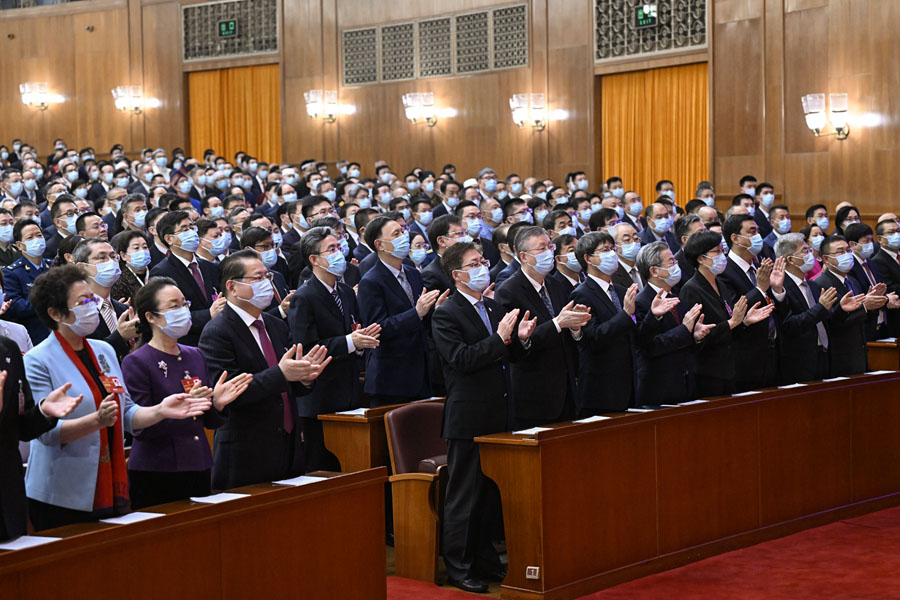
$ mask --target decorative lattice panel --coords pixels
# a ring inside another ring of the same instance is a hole
[[[446,17],[423,21],[418,24],[418,78],[452,75],[453,69],[452,50],[453,46],[452,35],[452,21],[450,17]]]
[[[656,8],[657,24],[642,29],[636,26],[635,10],[648,4],[643,0],[594,0],[595,38],[595,62],[601,62],[703,47],[707,46],[707,0],[656,0],[653,4]]]
[[[415,50],[415,26],[411,23],[384,26],[381,30],[381,55],[382,81],[393,81],[411,79],[416,78],[415,61],[416,57]]]
[[[528,51],[529,47],[528,34],[527,5],[525,4],[492,10],[493,59],[492,68],[501,69],[528,66]]]
[[[278,29],[277,0],[237,0],[235,1],[188,5],[182,6],[183,36],[183,60],[188,61],[226,57],[273,53],[278,51]],[[219,25],[222,21],[237,21],[237,34],[227,37],[220,37]]]
[[[476,12],[456,16],[456,73],[469,73],[488,70],[490,66],[490,53],[488,12]]]
[[[373,27],[364,29],[346,30],[342,32],[343,82],[344,86],[378,82],[377,35],[377,28]]]

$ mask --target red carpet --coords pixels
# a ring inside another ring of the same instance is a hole
[[[900,508],[894,508],[857,518],[835,523],[711,558],[676,569],[623,584],[585,597],[590,600],[661,598],[726,598],[730,600],[783,599],[900,599]],[[443,600],[472,599],[473,595],[424,583],[393,577],[388,577],[388,600],[426,599]]]

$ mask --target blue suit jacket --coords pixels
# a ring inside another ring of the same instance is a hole
[[[75,397],[84,393],[84,399],[67,418],[58,420],[56,426],[31,442],[29,461],[25,482],[28,497],[45,503],[81,511],[91,511],[93,506],[100,452],[100,432],[97,431],[63,446],[60,441],[61,424],[66,420],[79,418],[94,413],[96,406],[89,385],[65,352],[55,335],[51,335],[24,356],[25,372],[35,398],[44,398],[54,390],[68,382],[73,384],[67,395]],[[97,340],[86,340],[93,350],[102,369],[104,364],[109,367],[107,374],[118,378],[124,387],[124,380],[114,348],[105,342]],[[127,391],[120,395],[120,414],[123,418],[123,431],[132,432],[132,419],[138,408]]]
[[[29,295],[33,283],[38,276],[50,269],[51,261],[43,259],[40,268],[23,256],[5,268],[3,274],[4,278],[5,298],[12,301],[6,314],[7,318],[25,326],[34,344],[38,343],[49,335],[49,330],[38,318],[30,302]]]
[[[382,327],[379,347],[367,352],[366,363],[365,393],[371,394],[422,397],[430,396],[430,384],[427,372],[427,351],[425,329],[429,320],[420,318],[397,279],[382,261],[378,260],[359,282],[358,300],[363,326],[378,322]],[[403,265],[403,269],[412,291],[414,302],[420,297],[423,287],[422,275],[414,268]]]

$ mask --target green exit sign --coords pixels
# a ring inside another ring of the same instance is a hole
[[[218,26],[218,33],[220,38],[233,37],[238,36],[238,23],[236,19],[219,21]]]
[[[655,5],[645,5],[641,6],[635,7],[635,28],[638,29],[654,27],[657,25],[657,13]]]

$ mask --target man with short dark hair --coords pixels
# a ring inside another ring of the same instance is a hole
[[[13,241],[22,256],[4,269],[5,299],[11,303],[5,314],[7,318],[25,326],[35,346],[50,334],[49,330],[36,315],[30,299],[30,289],[36,278],[50,269],[52,262],[43,257],[46,244],[39,225],[28,219],[22,219],[16,223],[13,229]]]
[[[897,311],[887,309],[895,309],[900,305],[900,301],[896,294],[887,294],[887,286],[883,281],[877,268],[869,259],[874,255],[874,238],[872,230],[868,225],[861,223],[855,223],[845,228],[844,235],[853,252],[854,264],[849,274],[862,290],[875,291],[877,296],[882,296],[876,301],[872,300],[872,294],[866,294],[869,301],[864,305],[868,311],[866,329],[868,342],[892,336],[898,327],[897,319],[898,315]],[[893,320],[893,327],[889,327],[889,320]]]

